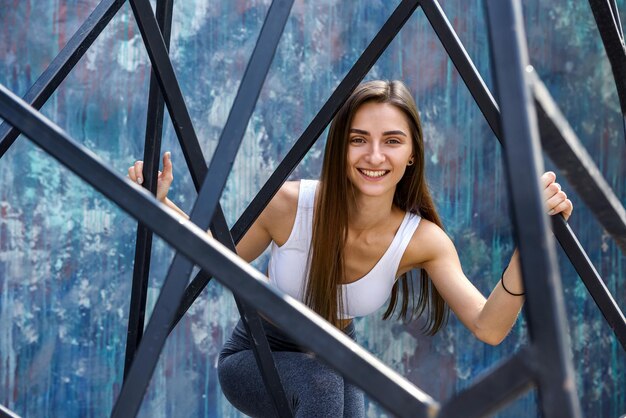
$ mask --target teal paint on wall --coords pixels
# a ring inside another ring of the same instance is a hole
[[[23,137],[19,139],[0,162],[0,402],[24,416],[101,417],[109,414],[121,384],[136,223]],[[500,147],[419,9],[369,73],[368,78],[402,78],[416,95],[425,131],[429,182],[446,227],[457,247],[466,273],[485,294],[491,290],[513,249]],[[221,202],[231,225],[290,148],[393,9],[397,2],[324,0],[315,2],[296,2]],[[619,198],[626,205],[626,145],[613,79],[587,3],[562,0],[553,2],[523,2],[531,61]],[[150,65],[129,7],[125,5],[42,111],[121,174],[142,152]],[[208,160],[213,152],[270,1],[225,1],[187,0],[176,2],[171,53],[190,112]],[[231,296],[213,282],[168,340],[139,415],[145,417],[239,417],[222,396],[215,375],[216,355],[238,317]],[[501,346],[488,347],[474,339],[456,320],[434,338],[419,333],[420,323],[384,322],[376,315],[356,321],[361,344],[437,399],[446,399],[527,341],[523,320]],[[586,417],[616,417],[626,412],[626,357],[573,270],[560,254],[578,390]],[[0,83],[23,95],[95,6],[96,0],[0,1]],[[570,223],[620,306],[626,310],[625,258],[566,183],[576,209]],[[442,5],[485,80],[491,86],[486,27],[481,1],[454,1]],[[163,148],[172,150],[176,169],[173,199],[188,211],[196,197],[172,129],[167,120]],[[153,250],[149,307],[154,303],[173,252],[159,238]],[[323,137],[293,174],[294,178],[319,176]],[[537,415],[533,392],[498,414],[503,417],[525,417]],[[369,416],[379,416],[385,412],[369,402]]]

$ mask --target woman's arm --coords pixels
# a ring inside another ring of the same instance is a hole
[[[482,295],[463,273],[455,247],[447,235],[437,225],[423,220],[423,224],[417,230],[409,248],[415,248],[415,256],[421,260],[417,266],[425,268],[438,291],[464,325],[481,341],[494,345],[499,344],[506,336],[514,324],[523,304],[524,297],[511,295],[523,293],[521,270],[518,253],[515,251],[507,268],[503,278],[507,291],[499,280],[487,300]],[[567,220],[572,212],[572,204],[556,182],[554,173],[549,172],[542,175],[543,194],[548,213],[552,215],[562,213]]]
[[[173,181],[173,169],[170,152],[165,152],[163,155],[163,170],[158,172],[156,198],[170,208],[186,219],[190,219],[186,213],[166,197]],[[144,179],[143,172],[143,161],[137,160],[128,170],[128,177],[134,182],[138,183],[139,185],[143,184]]]
[[[276,218],[275,213],[278,210],[282,210],[288,203],[283,201],[289,197],[287,191],[289,187],[284,186],[281,189],[264,210],[237,245],[237,251],[240,257],[249,262],[253,261],[265,250],[272,240],[272,236],[268,227],[271,219]],[[165,152],[163,156],[163,170],[158,172],[158,176],[156,198],[183,217],[189,219],[188,215],[168,198],[167,195],[173,181],[173,168],[170,152]],[[143,161],[136,161],[128,170],[128,177],[133,181],[141,185],[143,182]],[[206,232],[211,236],[210,231]]]
[[[519,313],[524,301],[524,291],[520,260],[518,251],[516,248],[510,261],[501,278],[496,285],[482,309],[477,322],[479,333],[492,342],[498,343],[502,341],[508,332],[493,332],[492,330],[510,329],[514,324],[517,314],[513,318],[511,314],[515,309]],[[573,209],[572,203],[556,181],[556,176],[552,171],[542,174],[541,180],[546,211],[551,215],[562,214],[567,221],[570,217]]]

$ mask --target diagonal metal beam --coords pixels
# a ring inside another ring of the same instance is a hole
[[[506,404],[512,402],[515,398],[524,393],[532,386],[532,373],[528,365],[524,360],[530,356],[528,345],[509,358],[472,383],[472,386],[455,395],[442,406],[437,418],[456,418],[461,417],[465,418],[482,417],[495,413]]]
[[[626,238],[626,224],[621,203],[615,198],[610,188],[604,187],[607,183],[599,178],[598,171],[591,159],[582,157],[582,151],[583,147],[575,135],[570,135],[566,138],[561,135],[555,135],[554,123],[545,119],[545,113],[539,112],[542,145],[549,154],[552,160],[563,173],[571,184],[575,186],[584,202],[592,209],[597,220],[618,243],[626,255],[626,247],[623,243]],[[436,0],[421,0],[420,3],[425,14],[462,78],[465,82],[484,116],[499,141],[502,143],[502,133],[499,120],[500,111],[496,102],[485,84],[440,6]],[[594,181],[583,181],[575,175],[578,165],[583,162],[590,170]],[[553,149],[565,150],[567,146],[574,149],[566,154],[576,157],[553,156]],[[604,216],[609,214],[616,214],[619,216]]]
[[[0,418],[20,418],[17,414],[7,408],[2,405],[0,405]]]
[[[581,416],[580,406],[577,396],[570,349],[571,345],[567,334],[565,310],[554,242],[548,228],[548,218],[544,211],[539,181],[542,170],[541,148],[534,104],[526,78],[528,55],[520,1],[512,0],[488,0],[486,4],[493,73],[500,99],[502,128],[506,145],[503,152],[516,241],[520,252],[522,274],[527,297],[525,304],[530,336],[533,350],[528,357],[536,376],[543,416],[547,418],[567,417],[576,418]]]
[[[102,0],[71,38],[42,74],[22,98],[36,109],[40,109],[52,95],[115,15],[119,10],[126,0]],[[0,126],[0,157],[1,159],[19,135],[19,131],[4,121]]]
[[[626,140],[626,48],[622,31],[619,15],[616,4],[611,0],[589,0],[589,4],[593,13],[605,50],[611,66],[617,90],[624,123],[625,135]]]
[[[236,244],[240,240],[253,223],[293,170],[306,154],[330,122],[341,106],[382,54],[418,6],[418,0],[403,0],[397,7],[370,43],[338,86],[270,177],[245,210],[231,230]],[[210,275],[200,271],[194,278],[188,287],[180,306],[175,324],[179,321],[195,300],[210,280]]]
[[[273,57],[293,4],[293,0],[273,0],[267,15],[267,18],[261,30],[257,44],[251,56],[250,63],[246,70],[240,83],[233,107],[226,122],[216,149],[210,163],[208,175],[211,181],[210,187],[203,188],[206,194],[204,207],[202,211],[207,220],[212,218],[233,165],[237,152],[242,141],[265,79],[270,67]]]
[[[621,345],[623,350],[626,351],[626,318],[619,307],[597,271],[589,259],[585,251],[567,223],[561,216],[552,216],[552,223],[553,229],[558,240],[576,271],[582,272],[581,277],[590,278],[582,280],[585,286]]]
[[[278,374],[259,314],[235,295],[235,300],[243,322],[246,331],[253,348],[253,352],[268,394],[273,404],[275,411],[277,417],[284,418],[293,417],[293,413]],[[236,247],[220,205],[218,205],[214,214],[211,229],[213,236],[229,250],[236,254]]]
[[[616,242],[624,254],[626,254],[626,210],[610,186],[603,177],[599,169],[591,158],[564,116],[561,112],[543,83],[535,73],[531,71],[529,78],[538,111],[539,125],[541,132],[544,151],[557,166],[562,169],[564,175],[594,214],[601,222],[603,227]]]
[[[498,140],[502,143],[502,131],[500,117],[500,111],[496,101],[486,85],[453,28],[442,8],[437,0],[420,0],[419,3],[424,14],[468,89]]]
[[[217,278],[222,283],[248,303],[263,313],[298,343],[316,353],[321,359],[358,386],[390,412],[401,417],[428,417],[436,414],[439,406],[434,400],[374,357],[349,338],[302,304],[275,289],[267,283],[267,278],[206,234],[203,230],[189,222],[183,222],[177,214],[157,201],[145,190],[129,181],[110,169],[86,148],[70,139],[61,129],[0,84],[0,116],[17,128],[45,151],[86,181],[139,221],[145,224],[185,256]],[[165,327],[169,325],[161,318],[147,325]],[[162,291],[160,297],[169,295]]]
[[[436,0],[421,0],[422,9],[451,59],[499,141],[503,144],[500,122],[500,111],[495,100],[489,91]],[[622,346],[626,351],[626,322],[621,320],[624,316],[613,300],[611,295],[591,262],[582,249],[566,243],[578,242],[574,232],[569,228],[554,228],[554,234],[601,311],[609,323]],[[594,178],[594,170],[590,170],[593,181],[585,182],[584,186],[577,189],[584,201],[597,207],[602,202],[607,202],[607,206],[602,208],[601,212],[612,212],[609,204],[612,200],[608,197],[598,198],[604,189],[597,187],[602,181]],[[581,162],[575,160],[580,157],[565,158],[561,156],[555,156],[553,160],[572,185],[577,185],[581,178],[573,175]],[[559,135],[552,135],[542,131],[542,144],[548,153],[551,148],[567,147],[567,141]],[[616,219],[608,220],[604,217],[595,216],[605,228],[611,229],[613,235],[619,237],[619,233],[606,222],[614,223]],[[551,123],[544,120],[546,115],[538,104],[538,115],[540,122],[540,130]],[[570,150],[563,155],[569,155],[574,152]],[[590,161],[586,160],[585,164],[591,166]],[[577,143],[572,138],[568,142]],[[577,149],[582,146],[573,146]],[[619,208],[615,212],[620,213]]]
[[[147,298],[153,233],[140,222],[137,227],[136,243],[131,292],[124,369],[124,380],[128,373],[142,337],[145,323],[145,313]],[[165,103],[159,89],[158,83],[153,73],[151,73],[143,160],[144,164],[143,171],[144,181],[142,185],[156,195],[159,161],[160,154]],[[160,28],[166,46],[169,50],[173,12],[173,0],[157,0],[156,7],[156,19]]]
[[[153,73],[156,78],[165,101],[175,131],[179,139],[186,138],[186,143],[194,148],[183,148],[183,153],[188,166],[200,166],[205,164],[199,142],[171,62],[169,58],[169,54],[154,14],[148,0],[129,0],[151,63]],[[202,183],[203,177],[198,177],[199,173],[192,172],[191,176],[195,186],[199,187]]]
[[[205,230],[209,225],[251,115],[267,74],[294,0],[274,0],[269,9],[256,45],[245,72],[227,122],[222,134],[208,173],[202,177],[194,170],[190,170],[196,179],[205,178],[191,214],[191,220]],[[137,413],[164,344],[186,284],[181,278],[189,277],[193,266],[191,261],[177,253],[170,267],[146,331],[146,339],[150,343],[140,345],[121,392],[115,405],[112,416],[117,417],[133,415]],[[153,48],[163,51],[162,41],[151,39],[160,36],[156,22],[147,1],[130,0],[138,20],[143,27],[142,31],[148,49]],[[270,372],[272,376],[263,375],[268,384],[268,389],[282,388],[268,349],[265,358],[271,364],[260,364],[261,372]],[[275,405],[279,416],[291,416],[288,403],[283,391],[279,389],[279,393],[270,392]],[[158,55],[154,55],[155,72],[168,67],[161,60]],[[196,145],[196,137],[188,132],[185,141],[181,141],[185,150],[191,141]],[[244,319],[256,317],[256,313],[246,309],[243,304],[237,303],[243,309]],[[204,166],[198,163],[192,165],[188,159],[189,167]],[[203,159],[201,152],[194,160]],[[261,328],[255,328],[255,333],[262,333]],[[257,354],[257,359],[262,360],[262,356]],[[260,325],[258,318],[255,325]],[[152,32],[157,32],[153,37]],[[165,321],[165,327],[161,321]]]

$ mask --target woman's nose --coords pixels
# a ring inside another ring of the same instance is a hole
[[[373,144],[370,149],[368,155],[368,159],[370,163],[375,165],[383,163],[385,159],[385,156],[381,149],[377,144]]]

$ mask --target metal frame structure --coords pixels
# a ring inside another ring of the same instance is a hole
[[[113,417],[136,416],[167,335],[213,276],[234,293],[248,331],[260,340],[255,354],[278,416],[291,416],[256,310],[264,314],[300,344],[308,348],[396,416],[419,417],[485,416],[495,411],[534,385],[538,386],[543,414],[547,417],[580,417],[565,327],[564,312],[554,246],[542,207],[537,179],[541,168],[539,130],[546,150],[620,247],[626,253],[626,216],[623,208],[597,170],[538,78],[526,71],[528,61],[519,1],[488,0],[487,6],[492,47],[493,65],[502,111],[485,85],[436,0],[403,0],[230,231],[218,202],[294,0],[273,0],[211,163],[207,168],[167,51],[171,26],[172,0],[158,0],[156,18],[148,0],[129,0],[152,64],[145,157],[146,185],[154,193],[164,109],[166,105],[199,196],[186,223],[144,189],[121,177],[38,112],[125,1],[103,0],[22,100],[0,84],[0,116],[6,121],[0,128],[0,158],[21,132],[139,221],[124,384],[112,412]],[[418,6],[423,10],[499,141],[503,142],[516,236],[521,254],[523,277],[542,277],[546,280],[524,280],[528,295],[527,311],[531,343],[469,387],[441,405],[383,364],[307,308],[266,284],[262,275],[233,254],[236,244],[332,119],[347,97],[363,78]],[[552,217],[553,231],[622,345],[626,350],[626,320],[571,230],[561,216]],[[178,250],[147,326],[142,336],[152,230]],[[596,17],[615,74],[623,110],[622,91],[614,61],[622,59],[621,53],[613,53],[605,38],[614,43],[615,38]],[[188,285],[179,277],[188,277],[194,263],[204,270]],[[621,36],[621,26],[614,3],[610,3],[612,18]],[[590,0],[594,13],[604,5]],[[215,240],[204,233],[210,224]],[[524,229],[518,215],[524,212]],[[210,172],[211,184],[203,181]]]
[[[12,411],[8,409],[2,405],[0,405],[0,418],[19,418],[19,416]]]
[[[626,134],[626,48],[622,26],[616,2],[616,0],[588,0],[611,66],[617,90],[624,123],[624,129]]]

